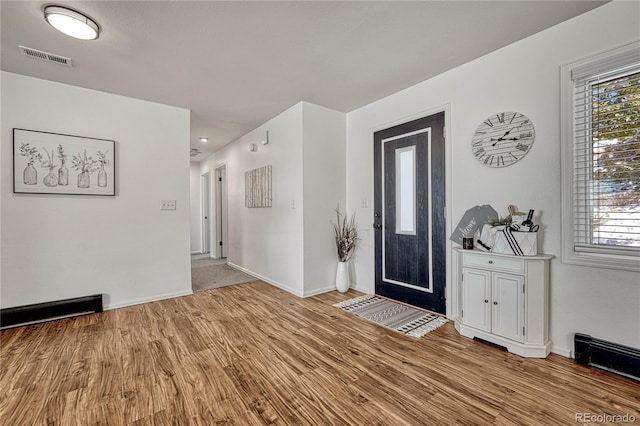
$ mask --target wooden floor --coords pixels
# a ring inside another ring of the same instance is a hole
[[[525,359],[458,335],[450,323],[419,339],[409,338],[332,307],[335,302],[359,295],[351,291],[345,295],[333,292],[304,300],[264,283],[258,282],[205,291],[195,295],[114,310],[108,312],[8,330],[0,332],[0,425],[181,424],[224,425],[298,424],[401,425],[495,424],[506,425],[575,425],[575,413],[631,415],[640,423],[640,382],[574,364],[571,360],[554,355],[545,360]]]

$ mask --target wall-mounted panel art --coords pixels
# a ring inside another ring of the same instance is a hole
[[[115,141],[109,140],[13,128],[13,141],[14,193],[85,195],[94,195],[115,196]]]
[[[250,208],[255,208],[272,207],[272,166],[270,165],[245,172],[245,207]]]

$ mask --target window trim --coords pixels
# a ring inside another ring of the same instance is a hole
[[[572,79],[572,71],[580,69],[587,69],[606,62],[611,63],[617,58],[629,56],[640,51],[640,41],[636,41],[562,66],[561,71],[560,91],[561,99],[560,119],[561,141],[561,174],[562,230],[561,241],[562,263],[633,271],[640,272],[640,260],[636,256],[619,254],[617,248],[598,248],[598,250],[576,252],[574,248],[574,225],[575,214],[573,205],[574,153],[574,132],[573,109],[574,83]]]

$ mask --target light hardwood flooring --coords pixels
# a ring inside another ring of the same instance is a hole
[[[344,295],[334,292],[302,300],[262,282],[210,290],[188,296],[0,332],[0,425],[54,424],[59,425],[125,424],[282,425],[442,425],[455,424],[478,425],[575,425],[575,413],[633,415],[640,423],[640,383],[613,374],[576,365],[570,360],[553,354],[548,359],[525,359],[458,335],[451,322],[420,339],[409,338],[332,307],[338,301],[359,295],[352,291]]]

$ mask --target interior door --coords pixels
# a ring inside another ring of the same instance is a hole
[[[210,239],[211,231],[210,222],[210,183],[211,181],[209,172],[201,176],[202,208],[202,253],[209,253],[211,248]]]
[[[375,292],[379,295],[444,314],[446,309],[445,296],[446,271],[445,200],[445,177],[444,112],[432,115],[374,133],[375,188],[374,219],[376,274]]]
[[[228,198],[227,189],[226,166],[223,166],[216,169],[217,185],[216,192],[217,196],[216,200],[217,210],[217,227],[218,245],[217,258],[226,258],[228,251]]]

